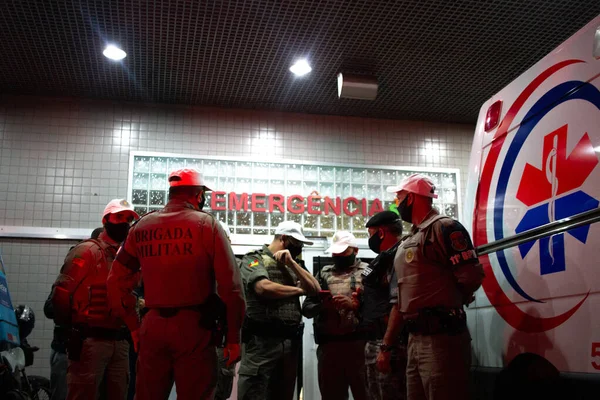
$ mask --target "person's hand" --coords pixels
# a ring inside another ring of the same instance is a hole
[[[353,299],[349,297],[344,295],[336,295],[331,298],[336,309],[341,310],[354,310],[354,304]]]
[[[137,330],[131,331],[131,336],[134,348],[135,353],[138,353],[139,349],[139,329],[135,329]]]
[[[290,250],[285,249],[283,250],[277,251],[277,252],[273,254],[273,256],[277,261],[289,266],[293,263],[293,259],[289,251]]]
[[[353,305],[353,309],[357,311],[360,307],[359,292],[353,292],[352,295],[351,300]]]
[[[223,350],[223,354],[226,361],[226,366],[229,367],[241,360],[241,346],[237,343],[227,343]]]
[[[391,354],[392,353],[388,352],[379,351],[376,362],[376,367],[378,371],[384,374],[387,374],[391,372]]]

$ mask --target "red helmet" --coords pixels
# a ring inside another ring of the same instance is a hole
[[[207,187],[206,186],[201,172],[195,169],[191,168],[186,168],[172,171],[168,179],[170,187],[179,186],[200,186],[204,187],[206,191],[211,191],[213,190]]]

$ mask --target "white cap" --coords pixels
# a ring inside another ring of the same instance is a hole
[[[133,206],[125,199],[112,199],[107,205],[104,210],[102,217],[104,217],[109,214],[114,214],[122,212],[126,212],[132,215],[134,219],[138,219],[139,215],[135,212]]]
[[[213,190],[205,186],[205,182],[203,176],[201,172],[195,169],[191,168],[184,168],[171,172],[168,179],[170,187],[179,186],[203,186],[207,192]]]
[[[297,240],[309,245],[313,245],[313,242],[309,241],[303,234],[301,225],[299,223],[292,221],[284,221],[277,226],[275,233],[275,235],[283,235],[292,237]]]
[[[228,226],[225,222],[219,221],[218,221],[220,224],[224,232],[228,239],[230,239],[230,231]]]
[[[342,253],[346,251],[348,247],[358,248],[355,236],[351,233],[347,231],[339,231],[335,233],[332,239],[332,244],[326,251],[326,253],[338,254]]]
[[[392,193],[397,193],[404,190],[418,195],[434,198],[438,198],[438,194],[434,194],[435,188],[433,181],[429,178],[423,175],[419,174],[414,174],[404,179],[398,186],[391,186],[386,188],[387,192]]]

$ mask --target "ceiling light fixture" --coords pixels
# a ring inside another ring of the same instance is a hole
[[[296,63],[290,67],[290,71],[296,75],[297,76],[303,76],[311,72],[312,70],[306,59],[302,59],[297,61],[296,62]]]
[[[103,55],[108,58],[115,61],[119,61],[123,59],[127,56],[127,53],[118,47],[114,45],[107,45],[103,52]]]

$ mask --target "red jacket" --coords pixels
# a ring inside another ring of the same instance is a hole
[[[108,305],[106,282],[118,248],[118,244],[112,241],[104,231],[97,240],[87,240],[74,247],[66,257],[62,268],[53,288],[51,299],[58,322],[62,321],[96,327],[115,329],[120,329],[123,325],[123,321],[111,314]]]
[[[127,239],[118,254],[108,278],[109,300],[112,308],[129,321],[133,321],[135,299],[130,292],[138,283],[138,270],[142,275],[146,308],[176,308],[203,304],[210,294],[217,292],[227,307],[227,316],[228,328],[227,339],[229,343],[239,343],[241,326],[245,311],[245,306],[239,270],[229,242],[217,220],[211,215],[194,209],[190,204],[177,200],[170,200],[163,210],[148,214],[140,219],[131,229]],[[136,329],[129,323],[130,329]]]

